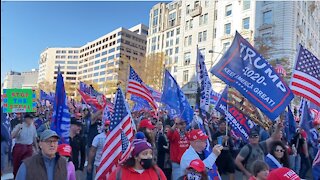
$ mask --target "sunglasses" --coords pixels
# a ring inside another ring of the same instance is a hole
[[[258,135],[251,135],[250,138],[258,138],[260,136]]]
[[[285,152],[285,150],[281,149],[277,149],[274,151],[279,152]]]

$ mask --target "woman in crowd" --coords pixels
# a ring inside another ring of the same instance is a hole
[[[118,167],[116,171],[113,171],[108,179],[111,180],[122,180],[120,179],[133,180],[139,179],[144,180],[165,180],[167,179],[162,170],[157,166],[155,164],[153,160],[153,154],[151,144],[146,141],[142,139],[137,139],[133,141],[133,149],[131,153],[131,157],[124,162],[123,164]]]
[[[58,147],[57,152],[58,150],[59,155],[65,157],[68,163],[67,166],[68,177],[67,180],[76,180],[75,167],[72,161],[71,156],[72,149],[70,145],[66,144],[60,144]]]
[[[277,168],[285,167],[289,168],[289,160],[288,153],[287,153],[285,145],[281,142],[280,141],[276,141],[271,144],[270,153],[266,155],[265,160],[265,161],[268,165],[270,170],[271,171]]]
[[[208,176],[205,165],[204,165],[203,161],[199,159],[196,159],[191,161],[189,166],[186,170],[185,173],[186,174],[178,179],[179,180],[208,180]]]
[[[253,163],[252,168],[253,176],[251,176],[249,180],[266,180],[268,176],[269,172],[269,170],[268,165],[264,162],[260,160],[258,160]]]

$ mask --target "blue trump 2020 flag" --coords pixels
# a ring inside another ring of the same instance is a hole
[[[289,143],[290,141],[296,132],[296,125],[293,114],[291,110],[290,106],[287,107],[288,111],[286,116],[285,127],[284,129],[286,134],[287,140]]]
[[[254,105],[260,109],[264,114],[272,120],[276,119],[284,110],[293,98],[293,94],[281,77],[265,59],[237,32],[236,33],[235,37],[230,47],[220,60],[210,71],[213,74],[222,80],[227,84],[235,88]]]
[[[55,98],[54,102],[52,120],[50,128],[56,132],[60,137],[60,142],[58,142],[62,144],[64,143],[69,144],[69,140],[70,122],[70,115],[69,110],[67,104],[67,99],[65,91],[64,83],[62,75],[59,69],[58,68],[58,72],[56,86]]]
[[[244,142],[248,142],[249,138],[250,131],[254,126],[255,125],[253,121],[252,121],[240,111],[235,107],[229,104],[227,104],[228,96],[228,86],[227,86],[222,93],[219,100],[216,105],[215,109],[224,114],[227,122],[236,134],[241,136],[241,137]]]
[[[192,122],[193,116],[193,110],[190,105],[184,94],[181,90],[176,81],[166,69],[165,72],[165,76],[164,80],[163,93],[161,99],[162,102],[166,104],[172,109],[174,109],[178,116],[188,123]]]

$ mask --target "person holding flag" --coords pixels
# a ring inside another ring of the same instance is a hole
[[[188,138],[190,142],[190,146],[189,147],[184,153],[181,158],[180,169],[181,174],[183,174],[189,165],[192,160],[198,159],[202,160],[207,168],[210,169],[209,173],[208,173],[211,179],[221,179],[218,172],[216,167],[215,162],[217,158],[220,154],[223,147],[220,145],[215,145],[213,148],[211,153],[205,150],[207,143],[208,136],[203,133],[201,129],[194,129],[190,131]]]
[[[186,132],[186,122],[181,119],[177,116],[174,121],[175,121],[175,123],[167,133],[167,137],[170,145],[170,159],[172,163],[172,180],[178,179],[181,175],[182,176],[180,168],[180,164],[181,158],[185,151],[188,149],[189,145],[189,141],[187,137],[188,136],[188,132]]]

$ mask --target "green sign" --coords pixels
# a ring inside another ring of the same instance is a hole
[[[3,92],[3,112],[5,113],[24,112],[36,112],[37,106],[36,98],[36,94],[34,90],[30,89],[4,89]]]

